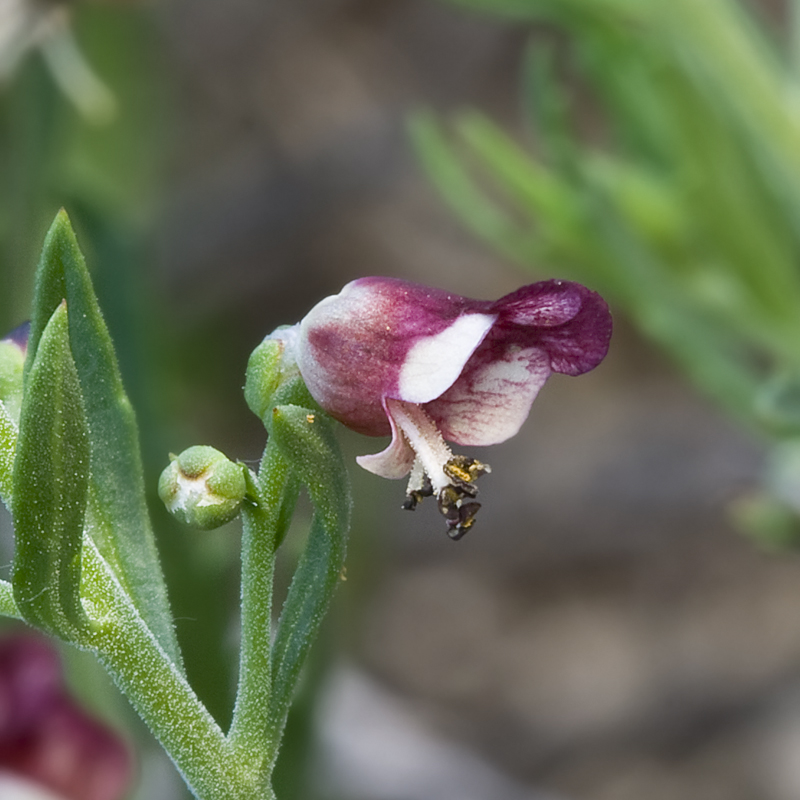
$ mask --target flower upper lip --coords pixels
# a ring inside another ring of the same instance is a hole
[[[392,434],[384,403],[386,397],[424,404],[443,428],[447,439],[464,445],[493,444],[512,436],[522,424],[535,394],[552,371],[576,375],[594,368],[606,354],[611,332],[611,318],[604,300],[580,284],[564,281],[546,281],[526,286],[494,302],[474,300],[398,279],[373,277],[359,279],[346,285],[341,292],[318,303],[300,324],[296,347],[299,369],[313,397],[334,417],[358,432],[374,436]],[[473,410],[492,412],[496,422],[494,434],[484,425],[468,434],[465,423]],[[494,411],[524,386],[531,402],[516,403],[501,415]]]

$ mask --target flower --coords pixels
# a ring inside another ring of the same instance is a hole
[[[371,436],[392,435],[391,444],[380,453],[358,457],[360,466],[380,476],[397,479],[411,473],[404,507],[413,509],[423,497],[435,495],[452,538],[460,538],[472,525],[478,509],[476,479],[491,469],[475,459],[452,454],[445,440],[464,447],[497,444],[518,433],[536,396],[552,371],[576,376],[595,368],[607,353],[612,325],[607,305],[599,295],[576,283],[552,280],[525,286],[495,302],[473,300],[399,279],[368,277],[349,282],[339,294],[320,301],[296,327],[277,331],[272,336],[293,350],[301,374],[312,396],[326,412],[353,430]]]
[[[118,800],[125,795],[131,780],[131,758],[125,745],[105,726],[90,717],[70,698],[64,686],[58,657],[52,645],[41,637],[25,634],[12,636],[0,641],[0,797],[31,800]]]

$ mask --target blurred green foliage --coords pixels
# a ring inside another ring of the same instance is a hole
[[[185,400],[170,360],[177,347],[171,346],[164,311],[154,291],[154,240],[163,197],[163,175],[172,144],[172,107],[161,44],[151,8],[137,4],[70,3],[71,31],[88,65],[115,97],[115,115],[105,121],[88,118],[63,94],[39,48],[32,48],[0,86],[0,332],[12,329],[30,313],[35,263],[47,228],[60,207],[66,207],[76,226],[119,358],[124,381],[141,424],[143,456],[149,502],[156,509],[153,518],[180,642],[187,657],[187,672],[202,700],[223,725],[230,719],[235,684],[233,650],[228,631],[238,598],[235,582],[237,537],[227,530],[199,542],[167,517],[154,491],[168,450],[177,444],[165,438],[167,405]],[[142,744],[153,740],[115,692],[107,692],[105,713],[129,724]],[[70,653],[71,681],[91,695],[98,680],[93,661]]]
[[[600,292],[673,357],[694,382],[751,427],[776,441],[800,435],[800,78],[795,41],[778,44],[739,1],[726,0],[454,0],[457,4],[527,22],[536,32],[523,66],[524,101],[532,122],[534,146],[530,148],[479,112],[465,111],[443,125],[431,114],[418,114],[411,128],[428,172],[448,202],[477,233],[501,253],[527,268],[575,278]],[[800,498],[800,472],[796,473],[796,493]]]

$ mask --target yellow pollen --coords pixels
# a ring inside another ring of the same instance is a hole
[[[451,462],[446,465],[444,469],[449,476],[457,478],[465,482],[471,482],[473,478],[469,471]]]

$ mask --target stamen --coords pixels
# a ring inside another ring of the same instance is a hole
[[[389,411],[414,451],[425,473],[429,476],[434,490],[437,494],[451,482],[444,471],[444,467],[453,455],[435,424],[421,407],[415,404],[388,398],[387,405]]]
[[[480,503],[473,501],[478,492],[475,482],[482,475],[491,472],[489,465],[462,455],[453,455],[435,424],[421,407],[409,402],[390,399],[386,403],[395,422],[416,454],[410,476],[403,508],[412,511],[426,497],[436,495],[440,513],[444,516],[448,527],[448,536],[457,541],[473,526]]]
[[[454,455],[447,463],[444,467],[444,472],[458,484],[473,484],[478,478],[484,474],[491,473],[491,468],[488,464],[484,464],[476,459],[471,459],[465,456],[459,455]]]
[[[402,507],[406,510],[414,510],[419,503],[425,498],[433,495],[433,488],[430,480],[426,474],[419,459],[415,459],[410,475],[409,481],[406,492],[406,498]]]

